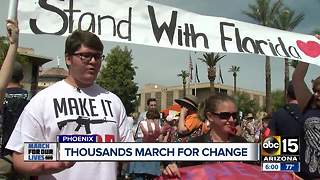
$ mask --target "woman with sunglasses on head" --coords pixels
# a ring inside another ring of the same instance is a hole
[[[205,143],[210,142],[216,143],[217,142],[246,142],[244,138],[236,135],[235,123],[237,116],[237,108],[235,102],[233,98],[225,94],[216,94],[218,95],[211,96],[205,100],[204,115],[210,123],[210,132],[202,136],[197,137],[191,142],[201,142]],[[163,172],[164,176],[175,177],[180,177],[178,166],[175,162],[166,166]],[[180,167],[184,166],[184,161],[178,164]]]

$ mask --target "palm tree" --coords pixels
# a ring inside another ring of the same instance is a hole
[[[304,14],[302,13],[295,15],[295,11],[291,10],[288,8],[284,8],[274,19],[274,27],[282,30],[291,31],[304,19]],[[284,58],[285,62],[284,81],[284,93],[285,103],[287,100],[287,90],[289,82],[289,60],[288,58]]]
[[[186,94],[186,82],[187,84],[186,78],[190,76],[190,74],[185,70],[181,70],[181,73],[179,74],[177,74],[177,76],[182,78],[183,86],[183,95],[185,98]]]
[[[236,82],[237,74],[240,70],[240,67],[238,66],[233,65],[229,68],[229,72],[232,72],[233,73],[234,83],[234,95],[236,95]]]
[[[213,54],[215,53],[204,53],[203,56],[203,58],[197,58],[200,60],[205,63],[208,67],[208,77],[210,84],[210,92],[211,94],[215,94],[214,82],[216,78],[216,66],[217,62],[226,56],[227,55],[220,55],[219,53]]]
[[[248,11],[244,11],[244,15],[245,14],[255,20],[255,21],[259,22],[259,24],[264,26],[273,27],[273,18],[278,14],[280,9],[282,5],[281,1],[279,0],[273,4],[270,3],[270,0],[256,0],[256,4],[249,4],[249,9]],[[266,112],[271,113],[272,109],[271,98],[271,76],[270,57],[266,55],[265,67],[265,71],[266,91]]]

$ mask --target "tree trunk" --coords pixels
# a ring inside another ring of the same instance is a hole
[[[289,81],[289,59],[287,58],[283,59],[285,60],[285,64],[284,77],[284,98],[286,104],[287,102],[287,92]]]
[[[271,72],[270,61],[270,57],[268,56],[266,56],[265,69],[265,74],[266,90],[266,111],[267,113],[271,113],[272,111],[271,93]]]
[[[210,94],[212,95],[216,94],[215,93],[214,81],[210,81]]]
[[[234,80],[234,97],[236,94],[236,74],[235,73],[233,74]]]
[[[183,83],[183,97],[186,97],[186,83]]]
[[[214,83],[216,76],[216,72],[215,67],[208,67],[208,77],[210,84],[210,94],[213,95],[215,94],[215,90]]]

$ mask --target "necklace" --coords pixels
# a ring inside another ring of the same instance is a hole
[[[67,78],[64,79],[64,81],[75,89],[76,89],[76,91],[80,93],[81,91],[81,89],[74,83],[76,82],[74,82],[67,77]]]

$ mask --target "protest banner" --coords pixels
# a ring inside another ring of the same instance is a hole
[[[97,0],[93,1],[79,0],[75,1],[53,0],[49,1],[41,0],[21,0],[19,3],[19,16],[20,28],[22,33],[36,34],[50,34],[54,35],[65,36],[77,29],[88,30],[100,36],[101,40],[129,43],[194,51],[255,54],[262,55],[299,60],[313,64],[320,65],[320,41],[314,36],[284,31],[253,24],[220,17],[205,16],[179,9],[142,0]]]
[[[10,0],[9,2],[8,15],[8,19],[13,20],[14,20],[18,17],[17,16],[18,0]]]

